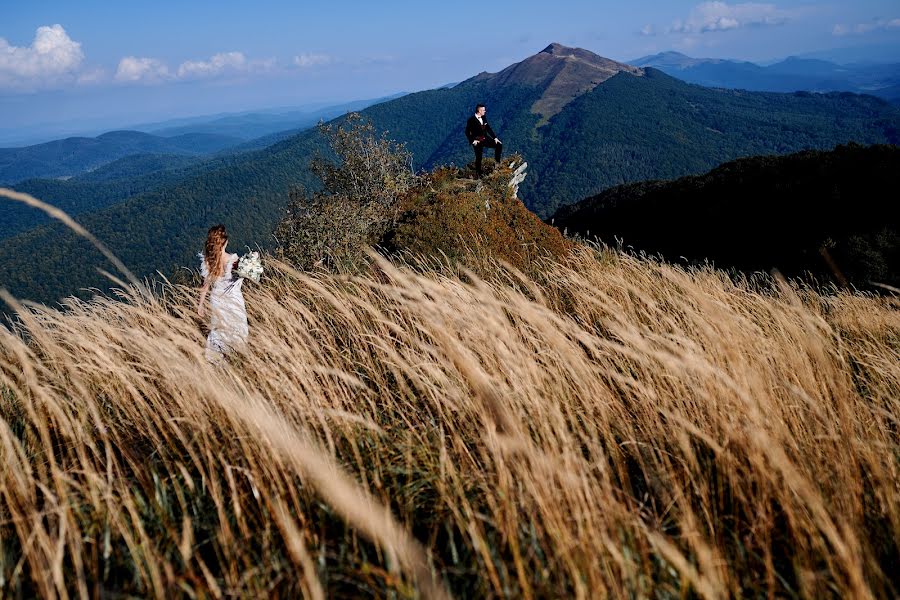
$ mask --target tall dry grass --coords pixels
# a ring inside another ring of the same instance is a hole
[[[71,300],[64,311],[18,305],[20,323],[0,333],[0,537],[0,589],[4,596],[95,597],[111,593],[161,597],[303,596],[638,597],[891,597],[900,591],[900,438],[900,315],[895,301],[845,293],[823,296],[783,282],[732,280],[717,270],[687,270],[604,251],[581,249],[564,263],[548,263],[528,277],[497,264],[483,280],[424,263],[398,265],[381,259],[363,276],[298,273],[270,259],[263,284],[244,286],[252,330],[248,349],[219,368],[205,363],[194,288],[171,284],[88,302]]]

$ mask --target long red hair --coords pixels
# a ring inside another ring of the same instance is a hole
[[[204,257],[206,261],[209,272],[209,278],[214,279],[219,277],[224,273],[225,263],[222,250],[228,238],[224,225],[219,224],[214,226],[209,229],[204,250]]]

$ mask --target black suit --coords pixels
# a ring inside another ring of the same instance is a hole
[[[497,137],[487,120],[486,117],[482,117],[480,123],[477,117],[473,115],[468,120],[466,125],[465,134],[469,142],[473,146],[475,154],[475,167],[476,173],[480,176],[482,173],[481,167],[483,150],[486,147],[495,149],[495,160],[499,163],[501,159],[502,151],[502,143],[495,141]]]

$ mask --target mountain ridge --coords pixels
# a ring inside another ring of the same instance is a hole
[[[669,51],[634,59],[628,63],[645,68],[656,68],[687,82],[712,87],[788,93],[801,90],[815,92],[844,91],[873,95],[895,102],[900,98],[895,88],[900,82],[900,62],[883,64],[840,64],[818,58],[799,56],[792,56],[765,66],[751,62],[729,59],[695,58],[678,52]]]
[[[168,137],[163,137],[137,131],[115,130],[93,137],[75,136],[31,146],[16,148],[0,148],[0,184],[11,184],[33,178],[71,177],[133,154],[165,154],[198,156],[211,154],[243,142],[239,138],[203,133],[191,133]]]
[[[622,183],[702,173],[726,161],[748,155],[788,153],[809,148],[829,149],[852,140],[865,144],[897,142],[900,129],[900,110],[875,97],[850,94],[781,94],[709,89],[681,81],[650,67],[639,76],[623,70],[566,103],[561,111],[543,123],[531,109],[547,89],[515,82],[500,86],[477,76],[451,88],[422,91],[367,108],[361,114],[379,130],[408,145],[416,170],[430,170],[439,165],[466,165],[473,154],[463,135],[463,126],[479,101],[487,104],[491,121],[508,152],[520,152],[529,163],[528,175],[518,192],[528,208],[543,218],[553,214],[557,208]],[[175,266],[194,265],[197,248],[211,222],[227,223],[234,247],[274,245],[271,234],[287,203],[287,191],[292,185],[315,186],[308,169],[309,159],[324,148],[316,131],[307,131],[259,151],[221,158],[189,169],[190,176],[79,217],[80,221],[142,277],[160,270],[168,275]],[[0,279],[15,294],[48,302],[88,286],[105,288],[109,284],[94,269],[104,258],[53,224],[0,242]],[[67,256],[80,256],[74,264]]]

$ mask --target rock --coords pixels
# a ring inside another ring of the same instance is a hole
[[[523,162],[514,172],[508,186],[513,189],[513,196],[517,198],[517,194],[519,186],[524,180],[527,174],[526,171],[528,164],[527,162]]]

